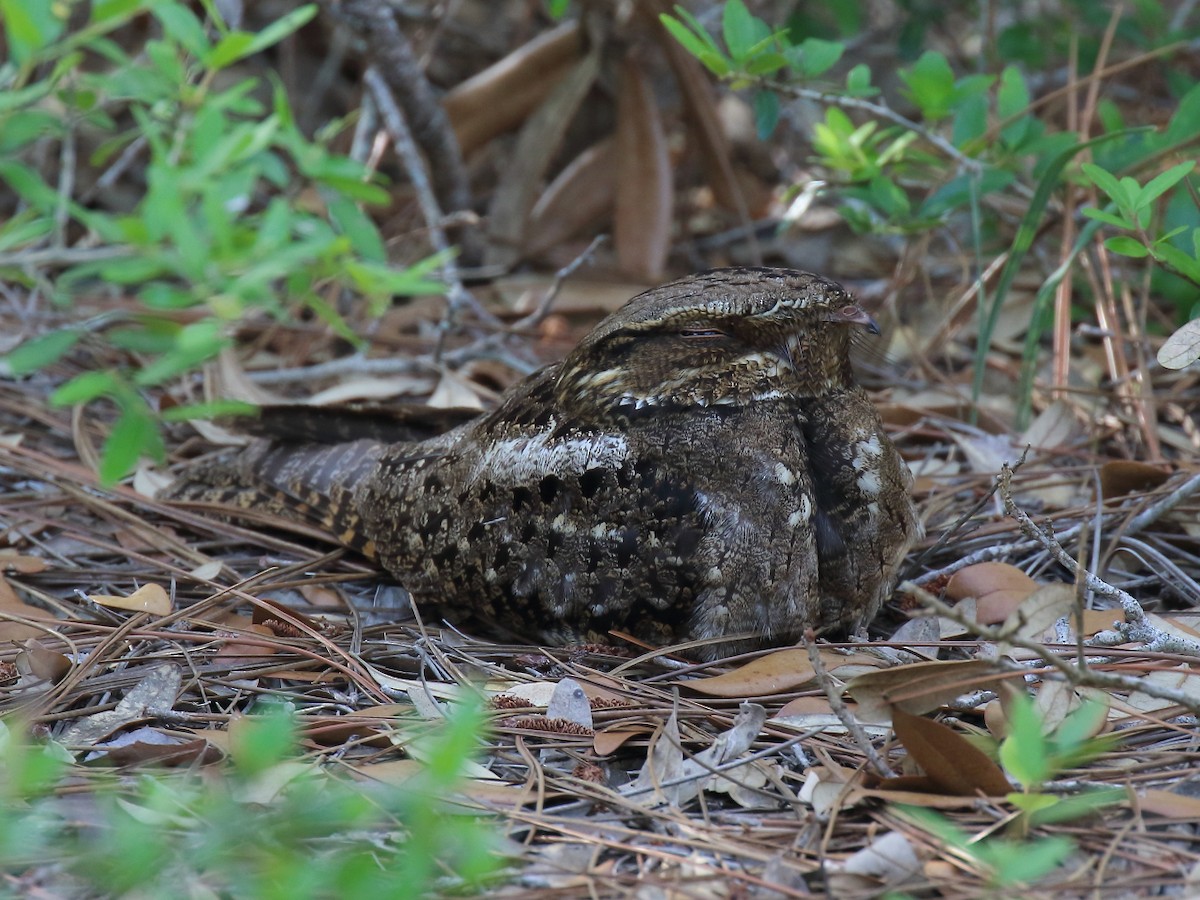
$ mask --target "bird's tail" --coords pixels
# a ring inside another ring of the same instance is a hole
[[[168,489],[159,495],[161,499],[218,505],[234,516],[239,510],[263,512],[318,526],[329,531],[337,541],[368,556],[374,556],[374,545],[362,531],[362,519],[355,489],[375,467],[383,444],[366,439],[336,444],[319,444],[259,441],[233,456],[191,465]]]

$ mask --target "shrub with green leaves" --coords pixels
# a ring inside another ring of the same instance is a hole
[[[63,889],[72,883],[109,896],[172,896],[198,891],[246,898],[420,897],[435,889],[468,889],[480,886],[498,867],[497,845],[487,824],[474,816],[450,812],[446,802],[463,783],[463,773],[484,728],[480,706],[467,704],[427,737],[423,755],[432,760],[421,774],[396,786],[350,778],[354,768],[328,769],[295,759],[295,726],[287,709],[272,706],[240,724],[230,748],[232,766],[210,768],[203,779],[194,775],[142,774],[132,778],[89,772],[94,790],[75,802],[63,788],[71,771],[72,756],[57,743],[31,744],[0,722],[0,793],[6,814],[0,818],[0,870],[15,878],[32,877]]]
[[[827,77],[845,51],[845,44],[788,28],[773,28],[750,13],[742,0],[727,0],[723,7],[720,41],[682,6],[660,19],[673,36],[712,73],[736,88],[751,88],[760,134],[767,135],[778,125],[781,97],[815,100],[827,108],[811,137],[814,157],[837,197],[843,217],[856,231],[908,235],[939,233],[951,246],[961,245],[983,272],[989,256],[1006,250],[1008,256],[995,289],[985,299],[976,362],[976,396],[981,389],[990,337],[1015,275],[1025,263],[1034,238],[1061,207],[1071,184],[1094,184],[1111,202],[1107,209],[1081,209],[1086,217],[1069,259],[1086,249],[1101,225],[1119,232],[1105,242],[1114,253],[1157,264],[1151,272],[1155,292],[1175,303],[1177,321],[1200,317],[1200,214],[1191,161],[1200,133],[1200,84],[1181,75],[1171,81],[1178,103],[1166,127],[1157,129],[1126,123],[1112,102],[1099,104],[1100,134],[1090,138],[1053,126],[1032,103],[1026,68],[1036,38],[1021,28],[1006,29],[988,51],[996,72],[959,75],[942,52],[927,49],[896,72],[902,87],[898,99],[913,110],[902,115],[883,101],[869,66],[860,63],[847,70],[841,83]],[[1065,267],[1059,267],[1038,294],[1026,345],[1022,397],[1028,402],[1038,343]],[[1155,3],[1130,14],[1137,27],[1124,30],[1138,50],[1161,51],[1179,36],[1167,33],[1165,15],[1151,16]],[[1026,209],[1014,233],[986,211],[987,197],[1001,192],[1020,195]],[[918,49],[924,26],[912,16],[901,37],[902,51]],[[1082,56],[1094,59],[1099,42],[1081,35]],[[1081,4],[1081,12],[1091,20],[1103,4]],[[1108,13],[1094,23],[1102,33]]]
[[[157,422],[144,389],[164,385],[214,358],[229,342],[238,323],[256,314],[286,318],[307,307],[349,342],[361,343],[337,310],[344,297],[359,298],[369,315],[378,315],[394,296],[440,291],[431,275],[442,261],[434,257],[407,269],[389,265],[380,233],[361,205],[387,203],[388,194],[361,164],[328,148],[344,123],[334,122],[311,139],[299,131],[283,86],[262,76],[243,77],[238,64],[281,41],[315,16],[315,4],[301,6],[257,34],[227,28],[212,0],[203,0],[204,21],[178,0],[40,3],[0,0],[10,60],[0,67],[0,180],[17,198],[0,230],[0,277],[62,307],[114,289],[130,298],[91,318],[28,340],[1,363],[11,376],[48,366],[85,339],[137,355],[142,364],[85,372],[61,387],[53,402],[73,405],[105,398],[116,405],[119,415],[103,452],[100,476],[109,483],[127,473],[141,455],[162,456]],[[96,201],[108,183],[133,170],[136,196],[127,208],[107,209]],[[84,136],[96,148],[85,164],[101,172],[90,193],[77,182],[75,154]],[[123,45],[134,22],[155,34],[131,52]],[[178,419],[227,411],[226,407],[171,409]],[[49,158],[62,164],[52,180],[51,167],[34,163]],[[68,30],[86,5],[86,22]]]

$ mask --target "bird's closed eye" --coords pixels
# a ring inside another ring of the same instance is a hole
[[[693,341],[707,341],[720,339],[726,337],[725,332],[714,328],[694,327],[696,328],[684,328],[679,330],[679,335],[686,340]]]

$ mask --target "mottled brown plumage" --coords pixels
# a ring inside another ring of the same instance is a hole
[[[354,428],[293,426],[289,441],[259,442],[230,461],[195,467],[171,491],[175,498],[272,505],[326,526],[344,543],[376,559],[421,602],[457,621],[483,620],[508,633],[543,641],[600,640],[613,628],[658,643],[741,635],[738,640],[699,650],[702,657],[795,640],[807,627],[855,626],[872,618],[893,587],[896,569],[918,528],[908,490],[909,476],[866,393],[853,381],[848,354],[851,327],[874,324],[837,284],[810,273],[773,269],[732,269],[706,273],[644,292],[598,325],[563,362],[546,367],[510,389],[496,410],[452,427],[460,414],[403,417],[367,438],[332,444],[305,442],[323,435],[349,436]],[[450,430],[418,441],[440,424]]]

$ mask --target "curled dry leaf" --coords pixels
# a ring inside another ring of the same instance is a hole
[[[535,38],[486,69],[456,87],[444,96],[442,105],[454,130],[464,157],[494,137],[516,126],[544,101],[547,95],[581,56],[583,43],[578,21],[573,20]]]
[[[1157,353],[1158,362],[1165,368],[1174,369],[1182,369],[1194,363],[1200,356],[1200,318],[1187,323],[1167,338]]]
[[[986,660],[924,662],[905,665],[858,676],[847,685],[847,689],[859,703],[862,715],[872,721],[886,719],[894,708],[913,715],[919,715],[932,711],[966,693],[979,690],[996,690],[1002,679],[993,662]]]
[[[956,601],[971,597],[977,598],[976,620],[984,624],[994,624],[1005,621],[1008,617],[1023,601],[1037,590],[1038,584],[1021,570],[1007,563],[985,562],[966,567],[954,573],[947,585],[945,594]]]
[[[743,665],[729,672],[708,678],[685,681],[680,685],[709,696],[732,698],[773,695],[797,689],[811,683],[816,678],[807,649],[790,648],[771,653]],[[880,659],[866,654],[841,654],[831,650],[821,649],[820,655],[827,672],[834,673],[839,669],[851,665],[878,668]]]
[[[1200,819],[1200,798],[1158,789],[1149,789],[1138,793],[1138,808],[1144,813],[1149,813],[1174,819]]]
[[[622,67],[617,109],[617,188],[614,227],[614,243],[619,265],[624,272],[651,283],[661,280],[669,250],[672,219],[672,175],[665,133],[649,80],[634,58],[626,58]]]
[[[957,796],[973,796],[981,793],[987,796],[1003,796],[1012,789],[999,766],[957,732],[945,724],[896,709],[893,713],[893,725],[897,738],[941,793]],[[881,786],[887,788],[886,780]]]
[[[170,663],[159,663],[150,667],[150,671],[128,690],[114,709],[102,711],[86,717],[74,723],[64,731],[60,738],[63,743],[70,745],[91,745],[137,720],[168,715],[173,709],[182,684],[182,671],[177,665]]]
[[[1047,629],[1051,628],[1058,619],[1070,614],[1075,604],[1075,589],[1073,585],[1062,583],[1051,583],[1039,588],[1023,600],[1006,616],[1002,630],[1006,635],[1012,635],[1029,640],[1038,640]],[[1001,612],[1000,604],[988,605],[988,615]],[[989,625],[984,619],[985,612],[982,603],[977,612],[978,620]]]
[[[111,595],[87,595],[91,601],[107,607],[148,613],[159,616],[165,616],[172,611],[171,600],[165,589],[156,583],[148,583],[127,596]]]
[[[569,164],[546,189],[532,209],[523,247],[526,256],[536,256],[603,220],[612,211],[616,189],[616,146],[613,138],[607,137],[586,149]]]
[[[921,861],[908,838],[899,832],[894,831],[883,834],[842,862],[831,861],[826,864],[830,878],[829,886],[833,896],[873,896],[879,893],[881,887],[895,889],[921,872]]]
[[[1170,477],[1170,473],[1158,466],[1131,460],[1110,460],[1100,467],[1101,492],[1106,500],[1149,491],[1164,484]]]
[[[49,564],[44,558],[36,556],[18,554],[10,548],[0,550],[0,569],[7,572],[13,572],[19,574],[35,574],[46,570]]]

